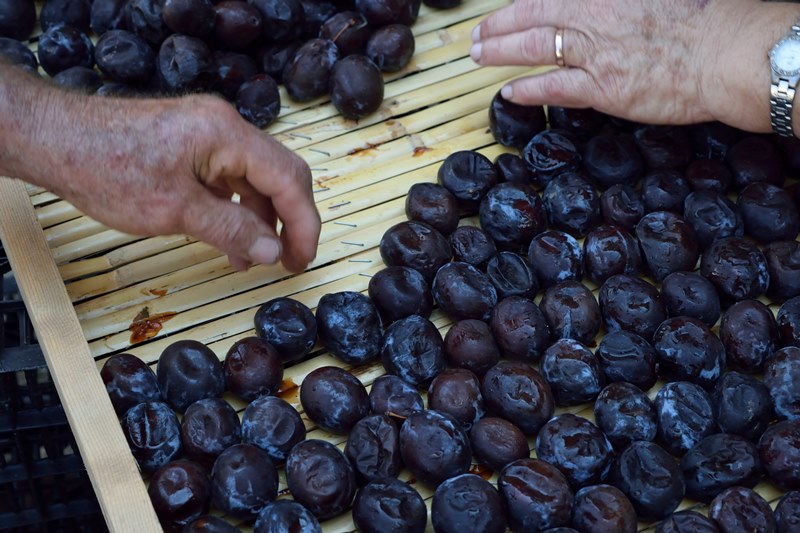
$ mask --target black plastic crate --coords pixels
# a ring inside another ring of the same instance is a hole
[[[0,245],[0,275],[2,283],[0,294],[0,532],[105,532],[107,528],[52,379],[49,373],[24,304],[19,295],[4,252]]]

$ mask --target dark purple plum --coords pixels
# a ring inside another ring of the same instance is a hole
[[[163,0],[163,12],[164,22],[173,32],[196,37],[207,37],[215,27],[215,7],[210,0]]]
[[[585,273],[586,277],[600,286],[610,277],[619,274],[635,276],[642,272],[642,260],[638,242],[635,237],[621,227],[603,225],[590,231],[584,239],[583,250]]]
[[[214,16],[213,35],[216,40],[228,48],[236,50],[241,50],[245,49],[255,42],[262,35],[263,27],[263,19],[260,11],[256,6],[243,0],[225,0],[214,5]]]
[[[446,360],[443,351],[443,340],[439,331],[431,321],[418,315],[413,315],[396,321],[388,327],[380,343],[379,347],[381,360],[387,373],[398,376],[415,387],[426,387],[446,366]]]
[[[532,362],[538,361],[550,341],[550,331],[545,318],[538,306],[531,300],[523,297],[511,296],[500,301],[493,309],[489,323],[494,337],[502,356],[511,359]]]
[[[504,533],[507,528],[507,513],[505,501],[495,487],[478,475],[467,473],[446,480],[436,488],[432,499],[431,510],[432,523],[436,532],[441,533]]]
[[[583,251],[579,242],[572,236],[564,232],[553,230],[548,230],[539,234],[532,239],[528,249],[528,260],[542,288],[546,289],[556,284],[568,281],[580,281],[583,276],[583,266],[584,260]]]
[[[252,444],[236,444],[229,447],[218,456],[211,471],[212,504],[223,513],[248,521],[254,520],[262,508],[277,497],[278,487],[278,473],[273,463],[266,452]]]
[[[316,312],[319,338],[325,347],[337,358],[348,364],[365,364],[378,358],[381,334],[381,327],[379,314],[375,306],[368,297],[358,292],[345,291],[324,295],[319,301]]]
[[[527,260],[520,255],[513,252],[503,251],[490,259],[487,265],[486,273],[497,292],[499,299],[514,295],[533,298],[538,291],[538,280]]]
[[[489,121],[490,129],[495,140],[502,145],[515,148],[522,151],[533,137],[547,128],[544,106],[525,106],[513,103],[505,99],[498,90],[489,105]]]
[[[496,364],[500,358],[500,352],[489,326],[485,321],[474,319],[467,319],[454,323],[448,330],[445,336],[443,349],[449,365],[455,368],[463,368],[471,371],[479,377],[483,376],[487,370]]]
[[[187,408],[181,420],[181,435],[182,447],[187,457],[207,467],[211,467],[219,454],[229,447],[241,441],[241,424],[235,409],[227,402],[221,398],[208,398],[196,402]]]
[[[336,63],[331,71],[330,84],[330,92],[331,100],[335,107],[343,117],[352,120],[359,120],[377,111],[383,101],[384,93],[384,82],[379,67],[367,57],[363,55],[354,54],[343,58]]]
[[[131,85],[145,85],[150,81],[155,71],[155,53],[146,41],[134,33],[120,29],[106,32],[98,39],[95,49],[95,59],[100,70],[108,77],[114,81]]]
[[[38,74],[38,60],[32,51],[22,42],[15,39],[0,36],[0,56],[6,63],[17,66],[33,74]]]
[[[349,372],[341,368],[332,366],[322,366],[313,370],[304,378],[300,388],[300,401],[307,416],[321,428],[329,432],[337,434],[346,434],[354,427],[357,422],[369,414],[369,398],[366,389],[359,379]]]
[[[556,404],[560,406],[572,406],[594,401],[605,384],[604,375],[597,360],[592,352],[581,343],[572,339],[562,338],[553,343],[544,353],[540,365],[542,375],[551,387]]]
[[[154,47],[158,47],[172,32],[167,26],[163,17],[163,2],[160,0],[128,0],[126,11],[126,25],[127,29],[138,35]]]
[[[64,24],[75,27],[88,34],[90,30],[90,0],[46,0],[39,14],[39,20],[43,31],[46,31],[52,27],[60,24]]]
[[[38,59],[43,71],[52,76],[71,67],[80,66],[90,68],[94,67],[94,46],[90,38],[80,29],[61,24],[52,27],[46,31],[39,37],[38,46]]]
[[[204,468],[196,463],[186,460],[179,460],[166,464],[155,472],[150,478],[147,491],[151,502],[161,524],[167,532],[180,529],[208,512],[211,498],[211,484]]]
[[[392,24],[398,24],[411,25],[416,21],[422,0],[355,0],[355,6],[366,18],[370,24],[375,27],[380,27]]]
[[[550,387],[541,375],[527,363],[512,361],[501,361],[485,374],[482,384],[483,397],[490,412],[513,423],[526,435],[535,434],[552,416],[554,409],[554,399]]]
[[[522,458],[507,465],[500,474],[497,487],[508,503],[509,517],[509,524],[512,531],[543,531],[549,528],[570,524],[574,498],[573,492],[564,474],[552,464],[542,460],[530,458]]]
[[[263,35],[266,40],[274,42],[289,42],[299,39],[303,29],[304,14],[303,7],[299,0],[247,0],[261,12],[263,26]]]
[[[391,266],[381,270],[371,277],[368,286],[368,295],[378,310],[384,324],[388,325],[400,319],[413,315],[429,317],[433,308],[433,299],[430,286],[420,272],[411,268],[403,266]]]
[[[377,29],[370,37],[367,43],[365,53],[378,67],[383,72],[398,72],[407,66],[413,56],[415,49],[415,40],[410,27],[404,24],[391,24]]]
[[[531,174],[521,157],[515,154],[505,152],[497,156],[494,161],[498,176],[500,182],[518,182],[530,184],[532,179]]]
[[[796,296],[800,295],[800,243],[795,240],[790,241],[776,241],[769,244],[763,249],[767,264],[770,282],[767,294],[771,299],[779,303]]]
[[[317,439],[309,439],[301,442],[293,447],[287,459],[285,468],[288,487],[294,499],[308,509],[318,520],[322,521],[340,515],[350,507],[356,492],[355,474],[350,463],[344,453],[331,443]]]
[[[450,262],[441,267],[437,272],[433,282],[432,291],[433,298],[443,312],[455,320],[472,319],[488,320],[492,311],[498,300],[497,291],[488,276],[468,263],[458,262]]]
[[[478,227],[467,225],[463,225],[455,229],[448,238],[454,260],[468,263],[483,271],[490,260],[498,251],[494,242],[488,234]]]
[[[654,333],[652,342],[658,358],[659,374],[666,379],[674,381],[688,381],[707,389],[712,388],[721,374],[726,362],[726,352],[722,342],[702,321],[689,317],[674,317],[664,321]]]
[[[773,511],[768,502],[754,490],[744,487],[731,487],[717,496],[709,505],[709,517],[716,521],[723,532],[743,531],[765,533],[773,533],[777,531]]]
[[[683,456],[679,463],[685,479],[687,496],[705,502],[709,501],[726,489],[735,486],[754,486],[762,476],[762,468],[756,445],[743,437],[725,433],[716,433],[703,439]]]
[[[542,200],[550,227],[566,232],[577,238],[583,237],[601,222],[600,207],[600,195],[592,185],[579,172],[566,172],[553,177],[546,186],[542,195]]]
[[[285,66],[282,77],[288,95],[295,101],[304,102],[327,94],[329,89],[329,82],[334,65],[338,62],[341,56],[336,44],[332,40],[316,38],[308,41],[297,50]]]
[[[658,419],[655,404],[639,387],[627,382],[615,382],[606,386],[595,399],[593,411],[596,423],[617,450],[622,450],[634,441],[654,441],[657,433]]]
[[[100,372],[101,377],[112,404],[118,416],[122,415],[130,408],[140,403],[150,401],[161,401],[161,396],[155,372],[142,360],[138,357],[127,353],[114,354],[106,360]]]
[[[397,376],[387,374],[379,377],[373,383],[369,393],[371,411],[375,414],[386,415],[402,420],[409,416],[413,413],[424,409],[424,404],[420,393],[410,384]]]
[[[599,306],[593,293],[582,283],[575,281],[567,281],[549,288],[545,292],[540,304],[540,308],[546,319],[554,338],[565,338],[572,339],[587,345],[593,342],[601,327],[601,315]]]
[[[632,231],[645,213],[645,208],[643,199],[640,192],[629,185],[619,184],[613,185],[603,192],[600,198],[600,207],[602,216],[607,224],[621,227],[627,230]]]
[[[473,426],[469,434],[472,451],[479,462],[498,472],[511,462],[529,457],[530,453],[528,442],[523,432],[511,422],[502,418],[487,416],[477,421]]]
[[[800,420],[784,420],[768,427],[759,440],[758,445],[759,456],[765,471],[770,481],[783,490],[800,490]]]
[[[740,131],[735,128],[716,121],[710,121],[693,125],[689,127],[689,132],[696,158],[708,158],[720,160],[724,159],[727,153],[739,137]]]
[[[293,406],[281,398],[274,396],[261,396],[250,403],[243,412],[241,423],[242,442],[257,446],[267,452],[274,463],[279,464],[284,462],[293,446],[306,438],[306,429],[301,417]]]
[[[783,346],[800,346],[800,297],[794,297],[781,304],[777,314],[777,321],[781,342]]]
[[[447,156],[439,168],[437,175],[438,183],[447,189],[456,197],[462,210],[469,213],[477,212],[482,199],[498,182],[497,172],[491,161],[485,156],[477,152],[464,150],[455,152]]]
[[[215,77],[213,66],[213,54],[207,44],[199,38],[176,34],[172,34],[163,41],[159,50],[156,62],[157,74],[162,88],[167,92],[176,94],[187,92],[206,90],[212,85]]]
[[[765,292],[769,285],[769,274],[764,254],[751,242],[742,238],[729,237],[717,240],[706,250],[701,259],[700,272],[715,285],[723,302],[757,298]]]
[[[615,330],[606,334],[600,342],[595,352],[608,382],[627,382],[637,386],[643,390],[648,390],[656,383],[656,363],[657,357],[655,351],[648,341],[636,334],[625,330]]]
[[[469,431],[475,423],[486,415],[486,406],[481,392],[479,379],[474,373],[465,369],[446,369],[438,374],[430,383],[427,396],[429,408],[449,415],[463,426],[465,431]]]
[[[89,95],[93,94],[104,84],[99,74],[93,69],[81,66],[75,66],[61,71],[51,78],[53,82],[63,87]]]
[[[190,340],[180,340],[172,343],[163,350],[159,358],[157,369],[158,386],[165,401],[176,410],[181,412],[197,400],[208,398],[221,397],[225,389],[225,378],[222,364],[214,352],[201,342]]]
[[[281,109],[280,95],[276,81],[268,75],[262,73],[251,77],[242,83],[236,94],[235,101],[236,108],[240,115],[253,125],[260,129],[267,127],[277,119]]]
[[[732,175],[729,169],[721,159],[698,159],[691,162],[686,170],[685,177],[687,183],[692,191],[711,191],[724,194],[729,190],[732,180]]]
[[[607,116],[597,110],[590,108],[571,108],[559,106],[548,106],[548,117],[551,129],[561,130],[573,136],[582,143],[599,134],[607,121]]]
[[[760,136],[749,136],[743,138],[734,144],[728,152],[726,158],[726,162],[731,170],[736,188],[741,190],[751,183],[758,182],[763,182],[782,187],[784,180],[784,175],[780,156],[775,147],[767,138]]]
[[[634,533],[638,531],[638,522],[635,510],[632,504],[625,494],[614,486],[602,484],[585,487],[576,492],[574,499],[572,525],[579,530],[595,532],[612,531],[619,533]]]
[[[775,508],[774,513],[778,532],[790,532],[800,530],[800,491],[790,491],[783,495]]]
[[[598,299],[604,324],[608,332],[621,329],[635,333],[647,340],[651,339],[656,329],[667,317],[667,312],[665,303],[657,288],[643,279],[624,274],[620,274],[608,278],[601,286]]]
[[[270,300],[260,306],[256,312],[254,319],[255,331],[258,336],[270,344],[286,362],[302,358],[312,350],[316,342],[318,326],[313,313],[308,306],[297,300],[286,297],[279,297]]]
[[[293,500],[283,499],[270,502],[261,509],[254,525],[254,533],[322,533],[322,529],[314,515],[302,505]]]
[[[631,135],[618,133],[619,134],[602,134],[592,137],[586,144],[583,151],[583,167],[591,177],[600,187],[607,188],[614,186],[635,186],[644,175],[644,161]]]
[[[353,54],[363,54],[373,30],[362,13],[350,10],[345,10],[334,14],[321,25],[319,32],[319,37],[335,43],[341,53],[341,58]]]
[[[713,392],[712,403],[715,418],[720,431],[741,436],[753,442],[757,441],[773,418],[773,403],[767,386],[759,380],[751,376],[733,371],[724,373],[718,381]]]
[[[405,211],[408,219],[426,223],[433,227],[446,236],[450,235],[458,226],[459,218],[458,202],[453,194],[441,185],[427,182],[420,182],[411,186],[408,191],[405,204]]]
[[[411,485],[394,478],[387,478],[371,482],[361,489],[356,495],[353,507],[353,519],[359,530],[364,533],[424,533],[427,523],[427,509],[424,501],[419,493]],[[392,506],[386,505],[391,500]]]
[[[775,413],[779,419],[800,420],[800,348],[793,346],[788,346],[773,353],[764,363],[763,382],[767,387],[774,403]]]
[[[221,517],[213,515],[203,515],[186,525],[181,531],[181,533],[238,533],[240,530]]]
[[[276,82],[283,83],[283,76],[287,66],[303,43],[299,41],[295,41],[290,43],[273,43],[267,44],[258,50],[254,57],[264,72],[273,78]]]
[[[32,32],[36,23],[36,5],[33,0],[2,0],[0,3],[0,37],[4,37],[22,41],[28,39]]]
[[[692,226],[695,231],[700,248],[706,250],[715,240],[728,237],[742,237],[744,233],[744,222],[738,207],[726,197],[716,191],[695,191],[688,195],[684,204],[684,219]]]
[[[498,249],[518,252],[527,249],[532,239],[546,228],[545,211],[542,200],[530,185],[516,182],[505,182],[492,187],[481,201],[479,211],[479,215],[482,228],[492,238]]]
[[[647,174],[641,186],[641,192],[646,212],[663,211],[669,211],[679,214],[683,214],[684,201],[691,190],[680,172],[673,170],[661,170]]]
[[[719,330],[719,335],[726,349],[728,365],[733,368],[749,373],[757,373],[761,371],[764,361],[781,346],[777,322],[771,310],[758,300],[742,300],[730,306],[725,312],[722,318]]]
[[[281,384],[283,377],[283,362],[279,354],[271,344],[258,337],[250,336],[235,342],[227,352],[224,362],[225,381],[227,390],[247,401],[251,401],[262,395],[268,395],[276,393]]]
[[[634,130],[633,136],[648,169],[653,170],[683,169],[689,164],[692,154],[691,142],[686,128],[674,126],[652,125],[644,125]]]
[[[741,190],[737,200],[737,204],[743,220],[746,234],[761,243],[767,243],[783,240],[794,240],[800,231],[800,216],[797,205],[789,194],[780,187],[763,182],[749,184]]]
[[[695,272],[674,272],[663,279],[661,289],[661,293],[667,307],[668,313],[671,317],[682,316],[688,316],[700,320],[711,328],[720,317],[721,307],[719,296],[713,284],[701,275]]]
[[[573,141],[570,135],[564,132],[551,129],[540,132],[531,139],[522,151],[523,158],[533,176],[533,182],[541,186],[545,186],[556,176],[565,172],[577,170],[581,163],[581,155],[579,149]]]
[[[438,231],[424,222],[406,221],[394,225],[382,236],[379,247],[382,259],[387,266],[407,266],[420,272],[427,281],[432,281],[440,267],[449,262],[452,256],[451,249],[447,239]]]
[[[352,466],[358,483],[362,485],[381,479],[395,477],[399,474],[402,466],[399,447],[399,428],[389,416],[376,414],[361,419],[354,425],[349,433],[344,452]]]
[[[127,411],[121,420],[122,430],[132,454],[140,468],[145,474],[150,474],[174,459],[181,453],[182,449],[180,433],[180,424],[174,411],[165,402],[149,401],[138,404]]]
[[[675,512],[656,525],[655,533],[720,533],[719,529],[714,521],[698,512],[690,510]]]
[[[699,386],[685,381],[674,381],[666,384],[656,394],[655,400],[658,422],[657,441],[668,451],[677,456],[682,456],[703,439],[716,431],[716,422],[712,405],[711,396]]]
[[[425,410],[410,415],[403,423],[400,430],[400,449],[403,462],[416,479],[430,486],[437,486],[446,480],[467,472],[471,463],[471,449],[467,435],[458,423],[448,415],[432,410]]]
[[[693,227],[681,217],[672,213],[664,211],[657,211],[646,214],[636,226],[636,235],[639,241],[644,261],[650,273],[656,281],[661,282],[669,274],[679,271],[693,271],[700,255],[699,243]]]

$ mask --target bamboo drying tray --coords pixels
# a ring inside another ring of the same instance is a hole
[[[290,296],[314,309],[322,294],[347,290],[365,292],[370,276],[383,267],[377,246],[385,230],[404,219],[405,194],[414,182],[435,182],[439,163],[454,150],[477,150],[492,159],[507,149],[495,144],[488,127],[488,104],[505,82],[530,71],[520,68],[479,69],[468,57],[471,30],[485,14],[512,2],[508,0],[467,0],[458,8],[440,12],[423,6],[413,30],[417,39],[415,57],[405,70],[387,77],[385,100],[378,112],[358,122],[342,119],[326,99],[300,104],[292,102],[281,88],[284,105],[279,120],[267,130],[307,160],[312,168],[315,198],[323,223],[318,256],[304,273],[292,276],[279,266],[259,266],[236,273],[216,249],[183,236],[139,238],[108,229],[50,193],[8,178],[0,178],[0,226],[2,237],[110,530],[115,531],[160,531],[140,476],[97,372],[111,354],[129,352],[154,365],[165,346],[182,338],[205,342],[222,359],[234,341],[254,334],[253,319],[257,307],[273,297]],[[321,365],[345,366],[318,346],[311,359],[286,369],[282,397],[302,411],[296,389],[310,371]],[[379,363],[350,370],[368,386],[384,371]],[[342,447],[346,438],[321,431],[303,415],[309,438],[322,438]],[[350,513],[322,524],[326,532],[354,531]],[[772,505],[781,493],[766,482],[756,488]],[[431,318],[444,335],[451,321],[436,310]],[[592,419],[591,406],[567,409]],[[241,412],[246,405],[229,395],[228,400]],[[416,488],[429,501],[431,489],[417,484]],[[696,503],[686,500],[680,508],[696,508]],[[470,218],[461,223],[477,224]]]

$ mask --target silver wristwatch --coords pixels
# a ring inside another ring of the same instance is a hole
[[[790,32],[774,45],[769,54],[771,69],[770,112],[773,131],[781,136],[794,137],[792,125],[792,111],[796,88],[800,77],[800,23],[793,25]]]

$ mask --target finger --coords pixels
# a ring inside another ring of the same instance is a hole
[[[283,249],[282,262],[287,269],[296,272],[302,271],[315,256],[321,227],[320,217],[313,198],[311,175],[310,170],[305,162],[282,146],[272,141],[271,151],[265,151],[262,145],[247,151],[247,179],[257,191],[271,199],[277,215],[283,223],[281,238]]]
[[[591,77],[583,69],[575,68],[568,69],[556,69],[540,74],[514,80],[500,90],[504,98],[520,105],[549,105],[574,108],[597,107],[598,102],[593,99],[600,93],[598,88]]]
[[[275,264],[281,257],[281,244],[273,228],[247,207],[217,197],[198,183],[188,194],[186,203],[182,210],[182,223],[184,232],[212,245],[225,253],[251,263]],[[232,264],[236,269],[244,264],[234,259]]]
[[[240,198],[240,205],[247,207],[255,213],[270,226],[274,230],[277,226],[277,216],[271,199],[261,194],[248,182],[240,179],[234,187]]]
[[[473,40],[477,42],[496,36],[520,32],[528,29],[547,26],[558,27],[569,26],[569,21],[574,20],[581,3],[577,0],[563,0],[559,1],[545,0],[517,0],[511,5],[496,11],[481,21],[473,31]]]
[[[251,265],[251,263],[245,259],[241,257],[235,255],[229,254],[228,256],[229,262],[234,269],[241,272],[248,270]]]
[[[555,43],[556,27],[543,27],[490,38],[474,44],[471,49],[470,54],[473,60],[482,65],[556,65]],[[575,30],[564,30],[562,36],[562,50],[565,62],[570,66],[584,66],[585,35]]]

